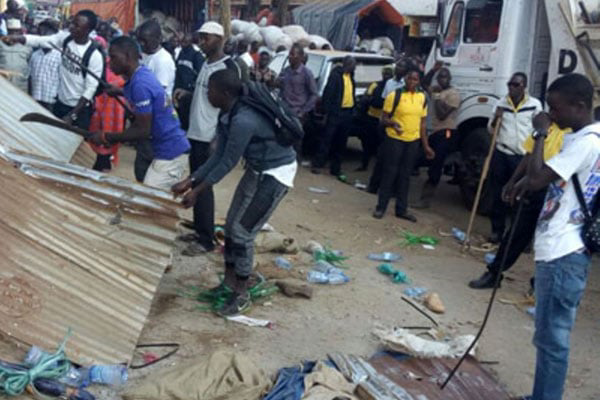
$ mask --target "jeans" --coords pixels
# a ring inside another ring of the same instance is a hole
[[[491,218],[492,232],[502,237],[505,231],[506,225],[506,220],[508,213],[508,205],[503,201],[501,196],[503,188],[513,174],[521,160],[523,156],[517,155],[510,155],[502,152],[496,149],[494,152],[490,168],[490,186],[493,198],[493,206],[490,218]]]
[[[353,114],[352,109],[342,109],[339,114],[328,116],[327,124],[323,135],[320,137],[318,149],[314,161],[314,166],[318,168],[324,168],[328,158],[331,158],[330,168],[330,172],[335,175],[341,174],[341,164],[343,155],[346,149],[348,134],[353,121]]]
[[[378,198],[377,210],[384,211],[386,210],[390,199],[395,195],[396,199],[396,214],[399,215],[405,214],[407,210],[410,179],[414,166],[418,159],[421,147],[419,140],[407,142],[391,138],[386,136],[382,144],[381,159],[383,173]]]
[[[261,228],[268,220],[282,199],[287,193],[289,189],[270,175],[259,174],[247,168],[237,187],[226,218],[224,255],[226,264],[233,265],[237,276],[247,277],[252,273],[254,257],[254,241]]]
[[[538,218],[544,204],[546,189],[528,195],[522,200],[527,202],[523,206],[519,219],[513,219],[511,223],[511,227],[507,230],[502,238],[500,245],[496,253],[496,257],[492,263],[488,265],[488,270],[495,275],[511,268],[518,259],[521,254],[528,246],[534,237],[536,227]],[[507,250],[509,236],[513,225],[516,225],[515,231],[511,245]],[[506,259],[503,267],[501,269],[501,263],[505,252],[507,252]]]
[[[535,332],[533,342],[537,349],[536,368],[532,400],[558,400],[562,399],[568,366],[570,334],[575,321],[576,313],[586,285],[590,256],[586,253],[575,252],[555,260],[547,262],[536,262],[535,283],[536,306],[535,319]]]
[[[215,209],[214,192],[211,186],[199,194],[193,209],[193,218],[195,230],[199,238],[198,241],[207,251],[211,251],[215,248],[214,241],[214,217]],[[193,140],[189,140],[191,147],[189,157],[190,173],[192,173],[208,160],[211,152],[210,143]]]
[[[93,112],[93,106],[90,104],[81,109],[77,115],[77,119],[74,123],[75,126],[85,130],[89,130],[92,116]],[[54,104],[53,111],[55,116],[61,119],[70,114],[75,107],[69,106],[59,101]]]

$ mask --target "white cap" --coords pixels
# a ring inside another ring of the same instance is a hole
[[[198,31],[200,33],[210,34],[219,36],[223,37],[224,35],[224,31],[223,27],[219,23],[211,21],[209,22],[204,23]]]
[[[266,53],[270,55],[272,55],[270,50],[269,48],[265,46],[261,46],[258,51],[258,54]]]
[[[7,29],[10,30],[21,30],[22,28],[21,21],[18,19],[8,19],[6,22]]]

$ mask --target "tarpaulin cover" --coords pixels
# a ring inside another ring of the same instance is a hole
[[[93,11],[103,19],[107,19],[113,16],[117,18],[121,29],[126,33],[134,28],[135,20],[135,6],[136,2],[132,0],[73,0],[71,7],[71,13],[74,14],[83,9],[89,9]]]
[[[351,46],[352,48],[357,26],[359,11],[372,2],[372,0],[354,0],[350,1],[324,0],[320,0],[294,9],[293,14],[295,23],[303,26],[308,33],[322,36],[328,39],[332,44],[335,49],[343,50]]]
[[[362,8],[359,12],[359,16],[362,17],[366,16],[372,13],[376,13],[382,20],[388,23],[398,25],[404,25],[404,20],[401,14],[386,0],[378,0]]]

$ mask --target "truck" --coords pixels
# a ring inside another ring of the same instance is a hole
[[[489,149],[491,138],[487,125],[498,99],[507,94],[507,82],[514,72],[525,72],[529,78],[528,93],[544,102],[546,89],[553,80],[562,75],[574,72],[584,74],[591,80],[597,89],[600,82],[600,67],[598,51],[600,47],[600,0],[439,0],[439,31],[428,60],[429,68],[437,61],[442,62],[452,73],[452,85],[461,92],[461,103],[457,117],[459,136],[457,152],[452,162],[455,179],[459,185],[463,199],[467,207],[472,206],[484,161]],[[480,214],[486,214],[492,208],[492,199],[485,187],[479,207]]]

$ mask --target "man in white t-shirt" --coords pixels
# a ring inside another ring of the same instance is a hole
[[[548,186],[545,202],[539,217],[535,237],[535,292],[536,298],[534,343],[537,349],[536,370],[532,400],[562,400],[568,366],[570,333],[575,321],[576,312],[586,285],[590,256],[581,236],[585,218],[575,188],[575,176],[580,183],[587,208],[592,209],[600,183],[600,123],[592,124],[592,103],[595,89],[587,77],[579,74],[569,74],[558,79],[549,86],[547,99],[550,114],[540,113],[534,119],[534,131],[535,146],[529,162],[526,175],[509,194],[509,200],[519,199],[525,191],[535,191]],[[575,133],[565,135],[562,150],[544,164],[544,140],[553,121],[562,129],[571,128]]]
[[[199,30],[200,46],[206,57],[198,75],[191,103],[190,122],[187,135],[191,145],[191,150],[189,159],[191,172],[195,171],[209,159],[211,152],[211,143],[215,137],[219,113],[219,109],[212,105],[208,99],[208,82],[210,77],[214,72],[224,69],[231,69],[240,74],[237,64],[223,52],[223,45],[224,31],[222,26],[215,22],[206,22]],[[194,256],[214,250],[214,194],[211,186],[200,194],[194,206],[194,226],[196,233],[181,238],[191,243],[181,254],[188,256]],[[183,89],[176,89],[174,95],[174,100],[177,106],[179,100],[193,94]]]
[[[155,20],[149,20],[139,26],[136,33],[138,42],[142,50],[142,57],[141,64],[146,66],[155,76],[161,85],[165,90],[169,99],[172,97],[174,88],[176,69],[175,63],[173,57],[161,46],[162,31],[159,23]],[[134,163],[134,171],[136,179],[140,182],[144,181],[146,173],[154,158],[152,147],[150,140],[144,140],[136,143],[136,157]]]
[[[101,76],[105,67],[104,59],[98,44],[89,37],[90,33],[94,30],[97,24],[97,16],[92,10],[82,10],[77,13],[69,26],[69,31],[62,31],[50,36],[27,35],[23,36],[17,35],[6,36],[1,39],[6,43],[21,43],[32,47],[51,48],[56,48],[63,51],[62,61],[59,72],[59,79],[58,98],[54,108],[54,114],[66,122],[88,130],[93,110],[92,105],[99,83],[92,75]],[[77,63],[72,60],[77,60],[89,69],[92,74],[88,73]]]

